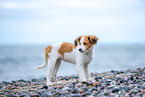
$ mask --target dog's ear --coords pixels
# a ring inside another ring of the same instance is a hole
[[[78,42],[80,42],[80,41],[82,37],[83,36],[80,36],[76,39],[75,40],[74,44],[75,42],[75,46],[77,46]]]
[[[96,36],[90,35],[89,34],[88,38],[91,43],[96,44],[98,40],[98,38]]]

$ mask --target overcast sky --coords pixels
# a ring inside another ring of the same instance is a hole
[[[69,42],[73,42],[75,38],[81,35],[86,35],[90,34],[98,36],[100,42],[121,42],[125,43],[129,42],[134,43],[145,43],[145,0],[0,0],[0,44],[10,44],[33,43],[44,43],[64,41]]]

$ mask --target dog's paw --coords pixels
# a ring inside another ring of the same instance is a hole
[[[56,85],[54,83],[50,82],[46,84],[48,85],[46,86],[51,86]]]

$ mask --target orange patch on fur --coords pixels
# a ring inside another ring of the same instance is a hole
[[[98,39],[97,37],[92,35],[88,35],[89,38],[92,43],[95,44],[97,43]]]
[[[58,53],[62,55],[64,58],[64,53],[68,53],[72,51],[74,46],[74,44],[70,43],[63,42],[58,51]]]
[[[80,41],[83,36],[79,36],[75,41],[75,45],[76,47],[79,42],[80,44]]]
[[[49,53],[51,52],[52,46],[47,46],[44,51],[46,57],[48,58],[49,57],[48,54]]]
[[[86,48],[86,50],[87,50],[93,46],[95,45],[91,42],[90,43],[89,36],[85,36],[83,44]]]
[[[86,50],[87,50],[93,46],[94,46],[95,43],[96,45],[98,38],[97,37],[92,35],[87,35],[89,36],[85,36],[83,44],[86,48]]]

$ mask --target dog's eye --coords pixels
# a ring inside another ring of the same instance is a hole
[[[84,43],[85,46],[87,43]]]

